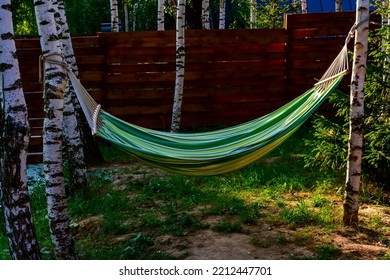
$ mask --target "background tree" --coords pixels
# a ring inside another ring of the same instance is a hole
[[[202,28],[205,29],[210,29],[210,0],[202,0]]]
[[[18,61],[16,57],[16,50],[14,38],[12,21],[11,4],[10,0],[0,0],[0,102],[2,110],[0,118],[1,123],[0,146],[0,194],[5,222],[5,227],[8,240],[9,248],[12,259],[40,259],[40,253],[37,240],[35,235],[30,206],[30,202],[27,184],[26,163],[29,140],[29,129],[26,102],[25,102],[20,74]]]
[[[335,0],[335,11],[337,12],[341,12],[342,10],[342,5],[343,1],[341,0]]]
[[[61,54],[61,42],[58,38],[54,16],[55,11],[52,6],[50,0],[34,0],[35,10],[40,37],[42,52],[46,58],[45,65],[45,71],[44,112],[45,114],[43,132],[43,138],[44,144],[43,151],[44,171],[46,187],[46,193],[48,205],[48,217],[50,225],[51,236],[55,251],[56,258],[61,259],[75,259],[76,255],[74,242],[71,233],[67,207],[66,194],[64,184],[62,152],[62,139],[63,135],[62,131],[63,111],[64,102],[63,98],[67,82],[65,69],[62,65],[63,61]]]
[[[129,26],[129,17],[128,4],[128,0],[124,0],[123,3],[124,20],[124,24],[125,32],[129,32],[130,31]]]
[[[301,0],[301,11],[302,13],[306,13],[308,12],[307,5],[307,1],[305,0]]]
[[[110,0],[111,19],[111,31],[114,32],[119,32],[119,15],[118,4],[118,0]]]
[[[178,0],[177,18],[176,33],[176,74],[175,87],[173,107],[171,129],[172,132],[177,132],[180,128],[182,104],[184,85],[185,59],[185,16],[186,0]]]
[[[226,0],[220,0],[219,13],[219,29],[225,29],[226,21]]]
[[[164,0],[156,0],[158,1],[157,10],[157,30],[161,31],[166,29],[165,28],[164,23],[165,15]]]

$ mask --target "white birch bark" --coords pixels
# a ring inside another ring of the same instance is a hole
[[[344,212],[343,221],[345,225],[352,226],[358,226],[359,194],[361,183],[361,170],[363,143],[364,106],[364,87],[366,68],[366,64],[368,48],[368,43],[369,21],[367,20],[358,27],[355,34],[354,52],[353,61],[352,76],[350,94],[350,130],[348,146],[348,155],[346,181],[344,203]],[[369,0],[357,0],[356,13],[356,22],[360,22],[369,16]]]
[[[83,143],[80,131],[81,131],[81,127],[79,126],[75,108],[80,108],[77,98],[71,83],[68,82],[64,96],[63,122],[64,134],[66,142],[66,153],[68,161],[71,186],[71,190],[84,190],[87,186],[86,167]],[[52,4],[55,11],[55,16],[58,35],[61,42],[63,55],[64,55],[66,64],[69,65],[71,70],[78,76],[78,69],[74,52],[65,13],[64,4],[62,0],[54,0]]]
[[[250,27],[251,29],[255,28],[256,24],[256,20],[257,6],[257,1],[255,0],[250,0]]]
[[[111,31],[114,32],[119,32],[119,17],[118,4],[118,0],[110,0],[111,19]]]
[[[61,52],[61,42],[58,38],[54,16],[54,10],[49,0],[34,0],[35,10],[42,51],[43,55],[54,62],[45,62],[45,75],[44,108],[45,115],[43,136],[44,142],[43,151],[44,171],[46,186],[46,193],[48,205],[48,217],[50,225],[51,236],[57,259],[75,259],[76,255],[74,242],[71,234],[67,206],[63,172],[62,145],[62,139],[63,135],[62,131],[63,111],[64,102],[63,98],[67,82],[65,69],[56,63],[62,63]]]
[[[341,12],[342,10],[342,5],[343,1],[341,0],[335,0],[335,11],[337,12]]]
[[[202,0],[202,15],[201,13],[202,21],[202,25],[203,29],[210,29],[210,0]]]
[[[306,0],[301,0],[301,9],[302,13],[307,13],[308,11],[307,7],[307,3]]]
[[[164,27],[165,19],[165,15],[164,0],[156,0],[158,1],[157,8],[157,29],[158,31],[162,31],[165,30],[165,25]]]
[[[225,29],[226,19],[225,21],[226,9],[226,0],[220,0],[219,11],[219,29]]]
[[[184,84],[185,60],[185,16],[186,0],[178,0],[178,4],[176,26],[176,71],[175,90],[174,97],[172,118],[171,129],[172,132],[176,132],[180,129],[182,104]]]
[[[5,228],[9,246],[10,254],[12,259],[40,259],[40,253],[37,240],[35,235],[30,206],[30,201],[27,184],[26,163],[30,132],[28,123],[27,108],[23,92],[18,61],[16,57],[16,52],[10,0],[0,0],[0,95],[0,103],[3,110],[2,115],[4,115],[2,129],[0,135],[0,196],[4,214]]]
[[[125,28],[125,32],[129,32],[129,17],[128,4],[128,0],[124,0],[123,5],[124,10],[124,14],[125,22],[124,21]]]

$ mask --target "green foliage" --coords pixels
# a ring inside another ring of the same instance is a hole
[[[37,35],[38,31],[36,23],[33,0],[13,0],[11,1],[13,17],[14,31],[15,35]]]
[[[390,42],[388,39],[390,35],[389,25],[384,25],[376,32],[370,34],[370,45],[372,50],[370,54],[371,59],[367,67],[365,87],[365,96],[364,147],[362,169],[363,167],[363,174],[367,180],[374,182],[386,189],[390,189],[390,74]],[[330,169],[344,169],[346,165],[349,128],[348,124],[349,120],[349,103],[347,95],[339,92],[331,96],[330,102],[338,113],[335,118],[316,117],[313,122],[314,126],[313,139],[306,141],[306,145],[310,148],[310,152],[305,156],[306,166],[318,167],[323,170]],[[385,14],[389,14],[388,6],[386,11],[383,7],[379,11]]]
[[[291,1],[284,0],[280,1],[276,0],[262,0],[260,5],[257,6],[257,10],[256,25],[257,28],[282,28],[284,21],[284,14],[294,12],[296,12],[294,5],[288,3]]]

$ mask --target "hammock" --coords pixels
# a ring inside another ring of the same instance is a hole
[[[70,80],[75,90],[85,115],[92,130],[92,133],[120,147],[134,156],[145,162],[171,172],[180,174],[201,176],[221,174],[239,169],[257,160],[274,149],[295,132],[324,101],[334,90],[348,71],[347,43],[349,38],[339,54],[320,80],[314,87],[277,110],[269,114],[254,120],[228,128],[209,132],[197,133],[173,133],[153,130],[125,122],[111,115],[100,108],[75,76],[72,71],[68,71]]]

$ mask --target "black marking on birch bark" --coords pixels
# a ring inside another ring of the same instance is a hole
[[[51,72],[48,74],[46,74],[46,79],[48,80],[61,78],[60,81],[60,83],[64,82],[62,80],[67,78],[66,74],[62,71],[61,71],[56,68],[47,68],[47,70],[56,70],[55,72]]]
[[[358,98],[354,97],[352,101],[352,106],[357,107],[362,107],[362,103],[360,102]]]
[[[9,112],[15,113],[24,112],[22,113],[27,113],[27,109],[25,104],[21,105],[15,106],[13,106],[9,108]]]
[[[38,1],[40,0],[34,2],[35,7],[36,6],[43,5],[46,3],[43,1]]]
[[[351,118],[351,125],[352,131],[356,132],[359,131],[363,131],[364,125],[364,118],[362,116],[358,116],[360,117]]]
[[[2,33],[1,35],[1,39],[4,40],[12,40],[14,39],[14,35],[10,32],[6,32],[8,33]]]
[[[59,39],[57,35],[58,34],[51,34],[48,38],[47,40],[53,42],[60,40]]]
[[[3,4],[5,5],[1,5],[1,9],[8,10],[6,11],[11,11],[11,5],[9,4]]]
[[[22,81],[23,80],[20,79],[16,80],[14,84],[10,85],[11,86],[3,89],[6,91],[12,91],[17,89],[22,88]]]
[[[5,72],[5,70],[7,70],[12,69],[14,65],[12,64],[5,63],[1,63],[0,66],[0,72]]]
[[[12,58],[17,59],[18,58],[16,52],[11,52]]]
[[[44,25],[43,26],[51,24],[51,22],[49,21],[44,20],[40,22],[40,25]]]
[[[347,199],[349,198],[350,200],[352,195],[356,195],[359,194],[359,191],[354,190],[354,189],[350,181],[349,180],[346,184],[346,193],[348,194],[346,198]]]

